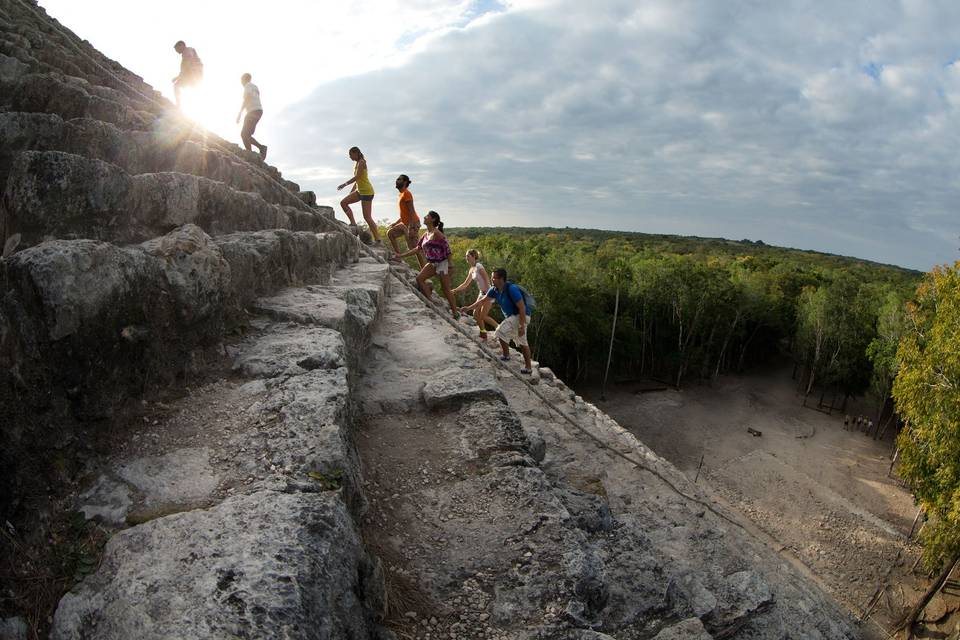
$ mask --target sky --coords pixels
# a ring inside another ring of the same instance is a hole
[[[397,219],[395,176],[409,174],[418,212],[437,210],[449,226],[566,226],[758,240],[776,245],[824,251],[924,270],[960,257],[960,3],[950,1],[686,0],[505,0],[346,2],[170,0],[162,4],[107,0],[39,0],[51,15],[166,94],[180,62],[171,45],[180,38],[196,48],[205,64],[205,84],[186,106],[194,117],[227,139],[238,140],[239,74],[249,71],[260,89],[265,111],[256,137],[270,147],[269,161],[324,203],[337,205],[336,185],[353,175],[347,151],[353,144],[364,150],[375,189],[374,218]]]

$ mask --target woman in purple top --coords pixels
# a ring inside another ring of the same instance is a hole
[[[433,289],[430,279],[436,275],[440,277],[442,287],[454,317],[459,317],[455,299],[451,288],[451,266],[449,260],[452,253],[443,231],[443,224],[438,213],[431,210],[423,219],[427,230],[420,238],[415,248],[403,253],[396,253],[394,258],[399,259],[421,253],[426,260],[426,264],[421,270],[416,279],[419,289],[428,299],[432,299]]]

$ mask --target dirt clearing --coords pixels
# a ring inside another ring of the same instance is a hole
[[[780,551],[798,558],[838,600],[859,616],[892,565],[887,587],[872,615],[873,621],[887,630],[926,585],[926,577],[910,570],[919,554],[919,546],[905,540],[917,511],[910,494],[895,478],[888,478],[892,440],[876,441],[859,432],[843,430],[843,413],[828,414],[802,406],[788,367],[721,379],[712,386],[690,386],[682,390],[642,392],[642,385],[610,385],[602,402],[598,388],[580,389],[586,397],[693,479],[703,458],[698,481],[722,501],[739,510],[780,545]],[[938,609],[957,607],[957,599],[947,598]],[[853,406],[849,411],[867,414],[870,407]],[[877,638],[887,637],[884,631],[871,624]]]

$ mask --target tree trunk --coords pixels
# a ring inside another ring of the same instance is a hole
[[[805,391],[803,404],[806,406],[806,400],[810,393],[815,379],[815,370],[811,368],[810,373],[810,377]]]
[[[608,357],[606,365],[605,372],[601,389],[601,400],[606,400],[605,395],[605,390],[608,378],[609,370],[612,358],[613,347],[619,307],[619,294],[620,288],[618,284],[616,291],[615,300],[615,308],[613,316],[612,326],[608,352]]]
[[[889,397],[889,395],[885,395],[880,405],[875,423],[876,423],[877,427],[877,431],[879,431],[879,425],[881,424],[881,420],[885,410]],[[876,437],[873,438],[876,439]]]
[[[929,602],[941,588],[943,584],[949,577],[958,562],[958,558],[954,557],[946,564],[946,568],[930,586],[927,591],[923,594],[909,614],[897,628],[896,630],[901,630],[906,629],[908,640],[913,637],[913,627],[921,613]]]
[[[893,409],[887,419],[882,428],[877,430],[877,434],[874,439],[882,440],[885,433],[890,424],[894,421],[896,417],[896,413],[895,409]]]
[[[890,477],[897,461],[899,457],[900,451],[900,447],[897,447],[893,456],[892,461],[888,470],[888,477]]]

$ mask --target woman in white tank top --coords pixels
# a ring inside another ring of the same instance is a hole
[[[479,261],[480,255],[476,249],[470,249],[465,256],[470,268],[466,277],[462,284],[455,288],[452,292],[457,293],[465,290],[469,287],[471,279],[476,282],[479,290],[478,301],[482,298],[486,301],[474,309],[473,314],[479,328],[481,340],[487,340],[487,325],[496,330],[498,323],[488,315],[493,303],[493,299],[485,297],[491,285],[487,271]]]

